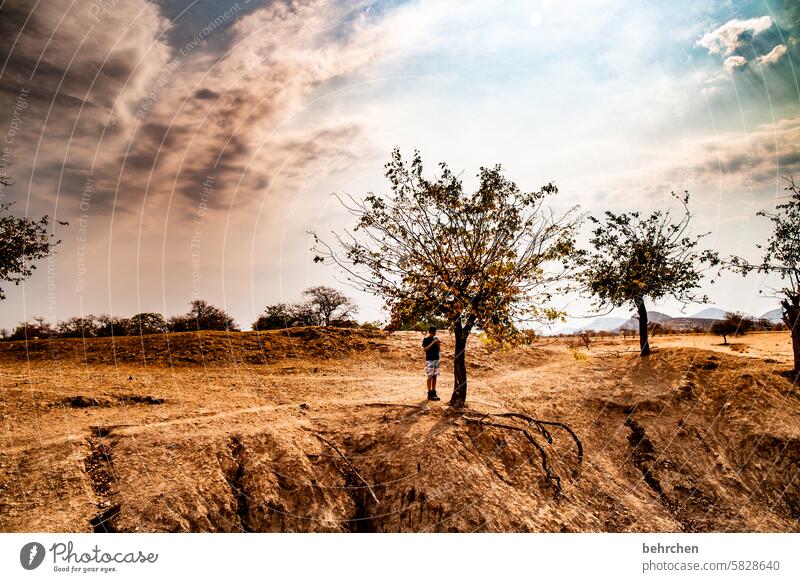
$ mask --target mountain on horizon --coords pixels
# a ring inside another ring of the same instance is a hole
[[[661,312],[653,311],[648,311],[648,323],[656,323],[663,324],[674,319],[670,316]],[[624,329],[629,330],[638,330],[639,322],[638,315],[634,315],[617,328],[615,329],[620,330]]]
[[[694,318],[720,320],[724,319],[727,311],[716,307],[709,307],[689,317]]]
[[[622,325],[628,320],[622,317],[601,317],[594,320],[585,326],[581,328],[581,330],[596,331],[612,331],[619,328]]]
[[[764,313],[760,317],[761,319],[765,319],[775,323],[783,322],[782,316],[783,312],[782,308],[777,308]]]

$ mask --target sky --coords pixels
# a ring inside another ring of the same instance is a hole
[[[16,215],[50,216],[70,223],[54,229],[62,244],[22,286],[3,286],[8,298],[0,304],[0,327],[10,328],[34,315],[57,321],[78,314],[185,313],[191,299],[202,298],[229,311],[246,330],[268,304],[297,300],[305,287],[322,284],[340,288],[357,300],[360,321],[385,319],[379,299],[348,288],[333,267],[313,263],[309,231],[327,233],[352,227],[352,219],[331,194],[344,192],[357,196],[388,191],[383,169],[394,146],[409,154],[417,148],[431,173],[441,161],[463,174],[466,188],[473,186],[479,167],[497,164],[525,191],[552,181],[558,186],[557,208],[578,204],[587,213],[668,208],[671,191],[690,191],[695,233],[711,232],[703,243],[723,253],[758,258],[757,244],[769,235],[769,223],[755,212],[772,209],[785,193],[785,176],[800,174],[800,5],[796,0],[723,1],[551,0],[510,1],[428,0],[379,2],[170,0],[5,0],[0,9],[0,153],[15,184],[0,191]],[[727,275],[702,287],[713,306],[759,314],[777,307],[777,300],[758,290],[776,286],[776,281]],[[588,300],[565,296],[560,303],[578,323],[592,317]],[[652,307],[676,316],[684,306],[669,299]],[[689,315],[706,306],[689,305]]]

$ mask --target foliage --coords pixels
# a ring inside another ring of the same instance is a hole
[[[331,325],[332,322],[341,322],[349,320],[358,312],[358,308],[352,300],[341,292],[333,288],[325,286],[314,286],[303,291],[303,295],[306,299],[309,307],[315,313],[320,325]]]
[[[146,312],[133,315],[126,323],[126,330],[129,335],[144,335],[160,333],[165,333],[168,329],[167,320],[159,313]]]
[[[61,240],[55,240],[55,235],[47,231],[51,219],[46,215],[37,220],[31,219],[26,217],[20,218],[7,214],[12,203],[0,203],[0,281],[8,282],[18,285],[33,274],[36,267],[35,262],[51,255],[55,246],[59,244]],[[5,292],[0,287],[0,300],[5,299]],[[66,222],[58,221],[59,225],[66,225]]]
[[[175,332],[190,331],[212,330],[225,331],[239,331],[232,317],[223,310],[214,306],[203,300],[194,300],[190,302],[190,311],[186,314],[182,316],[173,316],[168,323],[170,330]]]
[[[315,262],[332,262],[344,271],[350,284],[382,298],[394,322],[419,322],[441,317],[453,331],[456,342],[454,364],[455,388],[450,405],[462,406],[466,397],[466,371],[464,351],[471,330],[480,329],[498,343],[520,342],[519,323],[556,319],[562,314],[548,305],[556,285],[564,281],[570,269],[570,256],[575,248],[575,231],[581,219],[576,207],[559,214],[544,204],[558,189],[551,183],[534,192],[522,192],[515,183],[504,177],[500,166],[479,169],[477,189],[467,194],[460,178],[442,162],[437,177],[425,178],[419,151],[408,164],[396,148],[385,168],[391,191],[385,195],[370,193],[360,201],[349,195],[336,197],[357,220],[354,229],[336,237],[333,247],[315,235]]]
[[[772,222],[773,230],[765,246],[755,245],[764,252],[761,262],[753,264],[740,257],[732,257],[730,267],[743,275],[753,272],[776,275],[782,283],[782,287],[774,290],[776,295],[781,298],[782,316],[784,322],[791,332],[794,356],[794,370],[800,375],[800,234],[800,190],[791,177],[785,190],[789,193],[787,201],[776,205],[776,212],[759,211],[756,215],[768,218]]]
[[[655,211],[645,218],[638,212],[616,213],[605,211],[605,225],[595,217],[588,217],[597,226],[590,241],[595,250],[583,256],[584,270],[579,274],[586,287],[597,299],[600,307],[635,304],[647,298],[654,301],[670,296],[684,303],[695,301],[706,302],[707,298],[696,294],[702,275],[699,265],[719,265],[718,253],[710,250],[697,251],[698,242],[709,233],[693,236],[686,235],[692,215],[688,208],[689,195],[686,191],[682,196],[671,194],[683,206],[683,215],[677,222],[669,211]]]
[[[325,325],[337,327],[353,327],[358,324],[350,318],[359,310],[354,302],[348,297],[339,291],[330,287],[319,286],[306,289],[303,293],[306,300],[291,304],[281,303],[266,306],[264,313],[252,325],[252,329],[258,331],[281,329],[292,327]]]
[[[25,322],[20,322],[8,339],[12,340],[35,339],[33,338],[47,339],[56,336],[56,328],[43,317],[34,317],[31,321]]]
[[[715,321],[711,326],[710,331],[716,335],[723,337],[724,343],[727,344],[727,337],[732,336],[742,335],[750,331],[755,327],[755,323],[752,318],[748,317],[741,313],[737,312],[727,312],[722,320]]]
[[[496,338],[510,339],[518,333],[516,323],[533,319],[555,319],[559,313],[544,307],[553,292],[549,284],[563,281],[565,262],[574,248],[574,230],[580,219],[575,207],[559,215],[544,206],[547,197],[558,192],[552,183],[535,192],[524,193],[512,182],[503,176],[500,166],[479,169],[477,189],[471,194],[465,193],[460,179],[442,162],[438,177],[430,179],[423,176],[423,165],[418,151],[408,165],[395,148],[385,170],[392,191],[384,197],[371,193],[359,201],[351,196],[337,197],[358,220],[353,232],[336,237],[339,249],[334,249],[315,236],[316,262],[330,260],[345,270],[349,281],[357,287],[382,297],[394,321],[413,322],[442,318],[451,326],[458,320],[467,332],[477,327]],[[561,263],[561,269],[548,270]]]
[[[604,223],[594,217],[589,218],[596,226],[589,241],[595,250],[581,254],[580,262],[583,268],[578,277],[587,291],[595,297],[597,308],[619,307],[628,304],[637,309],[643,321],[641,332],[642,355],[649,353],[645,300],[655,301],[670,296],[684,303],[695,301],[706,302],[707,298],[696,294],[701,282],[703,266],[711,267],[720,264],[718,253],[710,250],[698,250],[698,243],[709,233],[692,236],[687,233],[692,216],[688,207],[689,193],[671,195],[681,203],[683,214],[678,218],[674,217],[671,210],[658,210],[644,217],[638,212],[614,213],[607,210]]]
[[[264,313],[252,325],[252,330],[257,331],[280,329],[291,327],[295,324],[295,315],[292,306],[286,303],[279,303],[275,305],[267,306]]]

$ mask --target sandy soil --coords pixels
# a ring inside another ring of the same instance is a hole
[[[444,357],[440,404],[426,403],[419,334],[306,329],[283,332],[227,334],[211,332],[135,338],[0,343],[0,437],[0,531],[800,531],[800,398],[787,373],[791,356],[789,333],[764,333],[735,338],[731,347],[712,336],[656,336],[654,354],[644,361],[636,356],[635,340],[594,341],[589,351],[552,338],[508,351],[493,350],[477,337],[470,341],[468,409],[456,412],[444,406],[452,386],[452,361]],[[583,460],[579,464],[576,444],[564,429],[496,415],[508,411],[568,424],[582,442]],[[444,356],[452,352],[452,339],[442,335]],[[541,465],[545,454],[550,478]]]

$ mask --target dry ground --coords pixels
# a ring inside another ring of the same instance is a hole
[[[736,338],[731,348],[712,336],[656,336],[651,358],[638,359],[633,341],[594,342],[589,352],[552,338],[509,351],[495,351],[475,337],[469,347],[470,392],[467,411],[451,411],[444,405],[452,387],[452,363],[445,358],[440,385],[443,403],[426,404],[418,334],[307,328],[285,332],[176,334],[135,338],[0,343],[0,531],[800,531],[800,396],[786,373],[791,352],[788,333],[765,333]],[[517,419],[484,416],[511,411],[570,425],[585,449],[581,465],[569,433],[547,424],[545,434]],[[546,478],[538,447],[547,454],[552,479]],[[452,353],[452,339],[443,335],[443,353]]]

